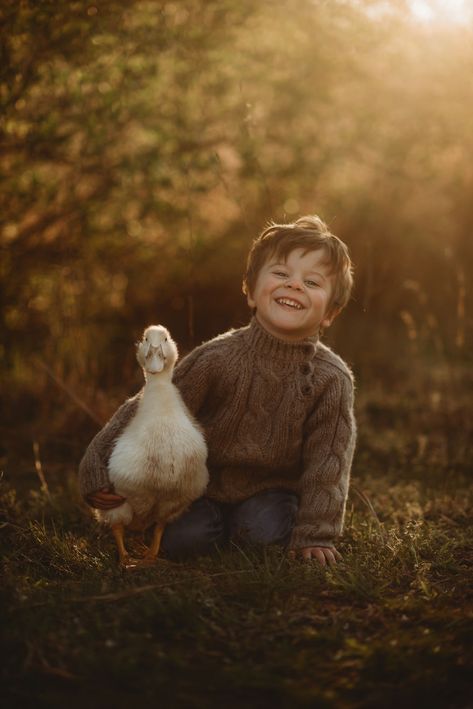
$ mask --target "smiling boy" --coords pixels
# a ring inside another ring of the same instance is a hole
[[[308,216],[286,225],[271,225],[253,242],[242,287],[254,316],[247,327],[229,331],[196,348],[176,367],[174,379],[188,407],[204,428],[209,451],[208,464],[210,480],[206,496],[196,501],[186,513],[166,527],[161,546],[170,558],[180,558],[210,551],[215,544],[230,540],[264,545],[281,543],[290,553],[331,565],[341,558],[334,544],[342,532],[356,432],[353,410],[353,377],[345,363],[319,340],[322,330],[330,325],[349,300],[352,284],[352,266],[346,245],[330,232],[320,217]],[[91,506],[108,509],[124,501],[106,485],[98,489],[93,471],[81,471],[81,490]]]
[[[254,309],[258,322],[269,334],[288,342],[296,342],[319,332],[320,327],[328,327],[337,313],[337,309],[329,309],[333,288],[330,270],[323,249],[309,253],[302,248],[296,248],[285,257],[281,255],[275,255],[261,268],[252,291],[247,293],[248,304]]]

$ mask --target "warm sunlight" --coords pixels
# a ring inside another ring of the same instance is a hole
[[[410,4],[412,13],[417,20],[424,22],[435,22],[440,21],[446,23],[466,23],[472,18],[471,7],[468,7],[469,3],[465,0],[411,0]]]
[[[473,510],[473,208],[473,0],[112,0],[0,0],[0,412],[1,706],[7,708],[92,709],[163,704],[163,709],[317,709],[422,709],[473,709],[471,655]]]

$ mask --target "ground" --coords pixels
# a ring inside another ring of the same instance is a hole
[[[390,394],[373,387],[358,396],[359,443],[354,466],[344,534],[339,546],[344,561],[332,569],[287,559],[283,550],[230,548],[209,557],[178,564],[162,561],[154,568],[126,574],[118,569],[112,536],[90,519],[77,496],[75,467],[45,441],[31,453],[32,464],[23,468],[14,446],[5,446],[1,500],[3,573],[2,666],[3,707],[125,707],[139,698],[171,708],[242,707],[439,707],[465,709],[472,706],[471,657],[473,609],[471,583],[472,540],[470,467],[472,435],[467,412],[470,375],[464,371],[455,390],[442,384],[442,376]]]

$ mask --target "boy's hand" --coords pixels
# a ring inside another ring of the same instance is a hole
[[[109,510],[119,506],[125,502],[126,498],[119,495],[113,492],[113,488],[107,486],[86,496],[87,503],[96,509],[105,510]]]
[[[335,547],[319,547],[307,547],[297,550],[291,550],[288,552],[288,556],[293,559],[296,557],[296,553],[301,554],[304,560],[316,559],[322,566],[331,565],[336,565],[337,561],[342,560],[342,556]]]

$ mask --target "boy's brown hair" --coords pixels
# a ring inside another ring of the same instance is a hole
[[[304,249],[304,253],[324,249],[326,254],[326,262],[331,268],[331,272],[334,276],[334,290],[328,310],[341,310],[348,303],[353,284],[353,265],[350,258],[347,246],[336,236],[332,234],[322,219],[315,215],[307,215],[290,224],[271,224],[254,240],[248,256],[247,266],[243,281],[243,293],[252,295],[259,272],[268,259],[273,256],[284,261],[293,250],[300,248]]]

